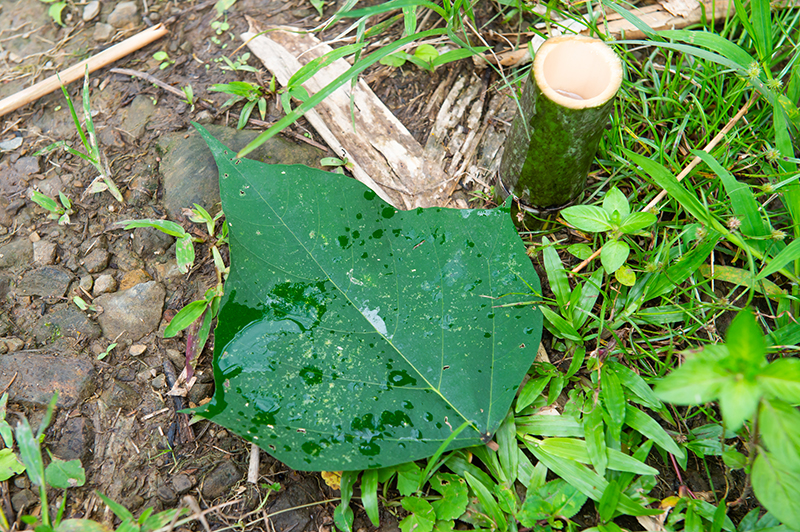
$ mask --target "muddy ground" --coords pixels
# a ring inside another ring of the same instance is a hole
[[[289,24],[312,28],[322,20],[307,0],[239,1],[220,19],[212,2],[150,0],[143,2],[111,1],[68,3],[61,28],[48,15],[48,5],[30,0],[0,0],[0,100],[160,21],[168,26],[169,35],[90,76],[91,104],[99,141],[126,202],[120,205],[109,193],[85,194],[98,172],[82,159],[59,151],[34,158],[35,151],[62,139],[80,150],[80,142],[63,95],[55,92],[0,118],[0,388],[10,393],[8,420],[13,424],[24,414],[36,427],[54,390],[60,391],[57,411],[44,443],[57,458],[80,459],[87,472],[86,487],[68,490],[67,515],[112,523],[113,517],[94,489],[122,503],[134,513],[177,507],[188,493],[204,508],[234,502],[205,516],[212,529],[238,524],[249,530],[266,529],[266,513],[271,514],[270,531],[326,530],[331,524],[336,494],[318,475],[294,472],[262,453],[258,488],[245,482],[250,450],[244,441],[204,420],[189,427],[176,409],[204,402],[213,392],[210,345],[197,364],[199,378],[186,399],[165,395],[183,367],[185,337],[163,339],[163,329],[177,311],[217,283],[207,246],[197,244],[197,260],[189,275],[181,275],[176,266],[174,239],[151,229],[123,230],[117,221],[146,218],[172,219],[204,239],[204,226],[190,223],[180,210],[197,202],[214,212],[219,209],[216,171],[204,145],[188,134],[191,120],[220,127],[211,131],[239,148],[251,137],[236,136],[236,117],[221,109],[227,95],[208,91],[211,84],[242,80],[268,85],[269,76],[254,57],[249,62],[261,72],[223,70],[222,56],[240,57],[238,34],[246,30],[245,14],[264,24]],[[423,143],[437,110],[423,111],[436,87],[455,78],[447,67],[430,74],[414,69],[374,68],[367,75],[373,89]],[[23,514],[40,515],[38,493],[23,474],[0,484],[0,500],[11,523]],[[270,148],[273,161],[319,165],[319,158],[333,154],[285,137]],[[29,199],[32,188],[54,198],[62,191],[74,204],[69,224],[60,225]],[[177,89],[190,85],[201,104],[194,106],[140,78],[109,72],[112,66],[146,73]],[[266,121],[274,121],[281,115],[275,97],[270,95]],[[381,528],[396,529],[397,519],[386,511]],[[75,102],[80,105],[80,82],[68,87]],[[300,122],[293,137],[315,135]],[[77,294],[92,307],[82,311],[72,301]],[[161,50],[169,55],[164,69],[153,55]],[[211,23],[227,20],[229,27],[218,33]],[[59,504],[63,492],[52,490],[51,505]],[[280,484],[279,492],[268,491],[266,485]],[[361,516],[356,528],[368,526]]]
[[[182,209],[196,202],[213,212],[219,209],[216,169],[206,148],[191,131],[190,121],[198,121],[235,148],[242,147],[256,133],[235,133],[236,115],[223,107],[227,95],[210,91],[211,84],[245,80],[267,86],[270,78],[254,57],[248,62],[260,72],[224,70],[223,54],[234,60],[246,52],[237,36],[247,29],[246,15],[265,26],[283,24],[312,28],[322,21],[308,0],[239,0],[220,18],[212,2],[148,0],[69,3],[63,13],[64,28],[48,17],[48,5],[34,0],[0,0],[0,100],[156,23],[166,23],[169,35],[90,75],[91,103],[98,139],[125,200],[121,205],[108,193],[85,193],[98,173],[80,158],[61,152],[35,157],[36,150],[63,139],[79,150],[80,143],[63,95],[57,91],[0,118],[0,390],[8,390],[10,424],[25,414],[36,427],[54,390],[60,391],[57,411],[44,443],[57,458],[80,459],[87,472],[86,487],[68,490],[67,515],[112,523],[113,517],[93,491],[100,491],[135,512],[176,508],[188,494],[203,508],[218,507],[206,516],[211,530],[234,526],[246,530],[317,531],[330,529],[337,495],[317,474],[294,472],[262,453],[257,487],[245,481],[251,449],[243,440],[204,420],[189,426],[179,408],[204,403],[213,393],[210,344],[197,362],[198,380],[184,399],[166,395],[184,365],[185,335],[165,340],[163,331],[176,312],[217,284],[208,246],[198,243],[196,264],[187,275],[177,270],[174,239],[151,229],[123,230],[117,221],[149,218],[176,220],[200,239],[208,238],[204,226],[190,223]],[[367,71],[364,78],[421,144],[426,142],[441,99],[460,75],[475,68],[470,61],[462,61],[429,73],[409,65],[400,69],[378,66]],[[319,166],[319,158],[335,155],[296,138],[320,140],[302,121],[260,155],[275,161]],[[0,500],[10,521],[41,511],[36,490],[23,474],[0,484]],[[74,204],[69,224],[60,225],[29,199],[32,188],[54,198],[62,191]],[[109,71],[113,67],[145,73],[178,90],[190,85],[198,102],[195,106],[143,79]],[[381,529],[397,530],[397,510],[383,510]],[[275,95],[268,96],[267,123],[282,116]],[[482,183],[452,189],[463,200]],[[357,513],[355,529],[373,529],[361,511]],[[484,71],[475,76],[488,88],[495,81]],[[68,87],[73,99],[80,103],[80,82]],[[479,15],[486,23],[494,15],[489,4]],[[72,300],[79,295],[90,307],[81,311]],[[54,489],[50,501],[55,506],[64,494]],[[702,475],[697,475],[694,491],[704,491]],[[387,31],[400,36],[402,19]],[[195,521],[182,529],[203,529]],[[153,58],[161,50],[169,59]],[[325,15],[336,11],[331,1]],[[266,486],[280,484],[276,493]]]

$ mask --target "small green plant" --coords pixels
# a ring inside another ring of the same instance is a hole
[[[85,481],[85,472],[79,460],[66,461],[50,456],[50,462],[45,468],[41,447],[44,436],[44,432],[50,423],[58,397],[57,391],[51,399],[43,419],[35,435],[26,417],[22,416],[13,434],[9,425],[5,420],[8,395],[4,394],[0,400],[0,433],[6,448],[0,451],[3,466],[0,470],[0,478],[6,480],[25,471],[32,485],[38,486],[41,505],[41,515],[37,517],[27,515],[20,518],[24,523],[34,526],[38,532],[54,532],[76,530],[99,531],[103,529],[98,524],[86,519],[62,519],[67,499],[66,494],[67,489],[84,485]],[[57,515],[53,518],[50,514],[47,493],[47,487],[65,490]],[[10,526],[0,507],[0,529],[7,532]],[[19,449],[19,459],[13,452],[14,439]]]
[[[92,181],[87,189],[87,193],[97,193],[108,190],[117,201],[123,203],[123,198],[112,178],[105,155],[100,151],[92,118],[90,105],[88,67],[85,72],[82,97],[83,107],[83,114],[86,130],[82,127],[72,101],[64,85],[60,86],[67,101],[72,118],[86,153],[79,152],[68,145],[66,141],[58,141],[36,152],[33,156],[38,156],[49,153],[59,148],[88,162],[98,171],[99,175]]]
[[[96,495],[104,501],[112,511],[121,521],[117,529],[118,532],[151,532],[166,527],[171,523],[176,523],[177,518],[190,512],[188,508],[166,510],[156,513],[152,507],[144,510],[137,519],[126,507],[118,503],[101,493],[96,491]],[[84,529],[92,532],[96,529]],[[99,532],[106,529],[98,529]]]
[[[266,119],[266,109],[267,103],[263,89],[257,85],[248,82],[236,81],[226,84],[214,84],[208,90],[218,92],[222,92],[231,96],[221,107],[229,107],[241,101],[246,101],[240,114],[237,129],[242,129],[247,123],[254,108],[258,106],[259,112],[262,120]]]
[[[590,205],[580,205],[568,207],[560,212],[562,217],[571,225],[578,229],[593,233],[606,232],[607,238],[602,248],[600,256],[602,264],[607,274],[614,273],[617,280],[627,286],[633,286],[636,279],[635,273],[631,269],[624,265],[630,253],[630,245],[623,237],[641,234],[643,229],[652,225],[656,222],[656,216],[649,212],[631,212],[629,202],[623,193],[618,188],[614,187],[606,193],[601,207]]]
[[[57,220],[59,225],[70,225],[70,216],[73,212],[71,202],[65,194],[59,191],[59,202],[34,189],[31,194],[31,200],[43,208],[49,211],[48,219]]]
[[[325,0],[309,0],[312,5],[317,11],[320,17],[324,16],[324,12]]]
[[[800,507],[796,504],[800,497],[800,413],[793,405],[800,403],[800,358],[779,358],[770,363],[767,359],[767,342],[751,311],[745,310],[739,313],[729,327],[725,344],[708,345],[697,351],[685,352],[685,363],[658,383],[654,390],[661,400],[680,405],[699,405],[713,401],[719,402],[725,428],[737,432],[749,420],[750,450],[745,469],[749,474],[755,495],[768,510],[791,528],[800,529]],[[726,463],[745,465],[745,459],[736,457],[737,451],[730,451]]]
[[[226,63],[226,66],[220,66],[221,70],[240,71],[253,72],[257,72],[256,68],[247,64],[249,60],[250,56],[249,52],[242,54],[232,61],[226,56],[222,56],[223,61]]]
[[[163,51],[158,51],[153,54],[153,57],[155,60],[160,62],[159,67],[160,70],[163,70],[175,63],[175,60],[170,59],[168,53],[162,50]]]
[[[88,311],[92,312],[96,312],[97,310],[96,306],[92,304],[88,303],[80,296],[73,296],[73,303],[81,310],[85,312]]]
[[[63,11],[67,7],[67,2],[62,0],[57,1],[55,0],[39,0],[46,4],[50,4],[48,11],[48,15],[52,18],[54,22],[63,27],[62,17]]]
[[[475,53],[485,51],[487,48],[479,48],[472,51],[465,49],[461,49],[451,50],[441,54],[435,47],[429,44],[423,44],[418,46],[413,54],[402,51],[389,55],[379,61],[380,63],[388,66],[395,67],[403,66],[406,62],[410,62],[422,69],[432,72],[438,67],[448,63],[469,57]]]
[[[194,111],[196,102],[191,84],[189,84],[181,89],[184,95],[184,102],[191,107],[191,111]]]
[[[321,166],[326,167],[333,167],[333,171],[340,174],[344,174],[344,169],[351,170],[353,169],[352,161],[351,163],[345,155],[343,158],[331,157],[327,157],[320,159]]]
[[[187,373],[190,378],[193,370],[192,363],[202,351],[208,339],[213,319],[217,316],[221,299],[224,293],[224,281],[230,269],[225,265],[218,246],[227,243],[228,233],[227,225],[223,223],[220,232],[216,233],[216,225],[223,215],[222,210],[212,217],[208,211],[198,204],[194,204],[193,208],[182,211],[193,223],[205,224],[209,240],[216,239],[211,246],[211,252],[217,275],[217,285],[205,291],[204,298],[188,304],[176,314],[164,331],[164,338],[175,337],[180,331],[188,329],[186,348],[186,362]],[[177,238],[176,257],[180,271],[186,273],[193,263],[195,256],[193,243],[204,240],[193,237],[178,224],[170,221],[145,219],[141,220],[118,222],[125,225],[125,229],[140,227],[152,227]]]
[[[103,353],[101,353],[97,356],[97,360],[101,360],[105,359],[116,347],[118,343],[114,342],[110,344],[109,345]]]
[[[176,246],[176,259],[179,271],[182,273],[187,273],[194,263],[195,258],[194,243],[203,241],[201,239],[194,237],[184,229],[181,225],[171,221],[165,220],[143,219],[141,220],[126,220],[118,222],[117,225],[124,225],[124,229],[130,229],[148,227],[156,229],[177,239]]]

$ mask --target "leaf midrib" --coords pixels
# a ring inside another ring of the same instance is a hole
[[[257,194],[301,247],[338,291],[343,295],[349,304],[359,312],[363,319],[367,321],[370,325],[418,375],[430,388],[434,392],[480,435],[480,431],[471,420],[466,417],[458,408],[435,387],[431,383],[404,354],[394,344],[391,340],[377,330],[371,322],[358,308],[353,301],[347,294],[331,277],[327,269],[318,261],[316,257],[290,227],[267,199],[255,185],[238,169],[237,165],[231,164],[229,159],[226,159],[234,172],[238,173],[242,180],[250,184]],[[492,361],[494,361],[494,352],[495,340],[492,344]],[[492,391],[493,378],[490,378],[490,399]],[[249,160],[244,159],[245,165],[249,165]],[[393,259],[393,264],[396,274],[396,263]],[[495,318],[492,319],[494,333]],[[494,364],[492,364],[492,377],[494,372]],[[235,238],[234,233],[230,237]],[[444,299],[444,288],[442,294]],[[317,197],[317,205],[319,198]]]

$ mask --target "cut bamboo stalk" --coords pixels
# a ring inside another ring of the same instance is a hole
[[[83,77],[87,66],[90,73],[118,60],[164,36],[168,31],[161,23],[139,33],[97,54],[70,67],[56,75],[52,76],[0,101],[0,117],[40,98],[60,88],[62,84],[66,85]]]
[[[523,209],[537,213],[560,209],[575,200],[582,191],[604,129],[609,120],[614,98],[622,82],[622,67],[618,56],[601,41],[578,35],[555,37],[545,42],[537,53],[520,101],[520,106],[508,137],[499,171],[499,193],[504,198],[512,194]]]

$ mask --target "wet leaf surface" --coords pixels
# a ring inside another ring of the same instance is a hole
[[[220,173],[221,196],[230,232],[231,269],[215,335],[215,398],[198,413],[254,442],[290,467],[302,470],[353,470],[388,466],[432,455],[447,437],[466,420],[471,424],[449,446],[456,449],[486,442],[503,420],[526,371],[533,362],[541,335],[541,315],[533,306],[512,304],[533,300],[540,283],[506,209],[460,210],[439,208],[398,211],[356,180],[302,166],[269,165],[240,158],[198,126],[213,153]]]

